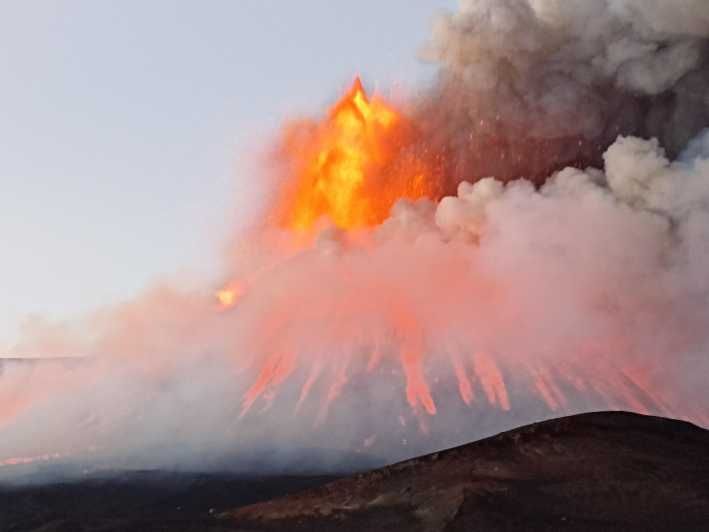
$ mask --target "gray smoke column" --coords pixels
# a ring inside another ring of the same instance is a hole
[[[425,148],[445,155],[441,158],[450,187],[459,181],[491,176],[504,180],[523,176],[538,181],[564,166],[601,166],[601,155],[618,135],[634,135],[646,138],[657,137],[672,158],[709,122],[709,2],[696,0],[463,0],[457,13],[441,15],[435,23],[432,38],[422,53],[425,58],[440,64],[439,80],[417,108]]]

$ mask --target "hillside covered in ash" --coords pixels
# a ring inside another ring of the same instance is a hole
[[[457,448],[417,458],[277,500],[242,508],[220,516],[240,530],[362,531],[457,532],[475,530],[708,530],[709,522],[709,431],[685,422],[621,412],[604,412],[572,416],[530,425]]]

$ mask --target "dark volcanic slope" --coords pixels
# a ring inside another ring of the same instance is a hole
[[[133,471],[129,472],[105,472],[106,476],[58,483],[22,485],[23,486],[0,485],[0,532],[217,532],[234,529],[232,525],[216,520],[216,514],[226,509],[268,499],[325,483],[335,477],[317,476],[270,476],[258,477],[229,474],[202,474],[156,471]]]
[[[283,498],[231,511],[220,516],[238,530],[383,531],[556,530],[709,530],[709,431],[684,422],[620,412],[573,416],[531,425],[461,447],[415,459]]]

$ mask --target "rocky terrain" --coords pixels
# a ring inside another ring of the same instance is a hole
[[[153,471],[134,471],[130,472],[107,472],[89,479],[15,486],[10,485],[0,486],[0,532],[44,532],[133,531],[137,532],[178,531],[211,531],[232,530],[236,528],[215,518],[218,513],[232,507],[265,500],[333,480],[332,476],[269,476],[259,477],[229,474],[202,474]]]
[[[607,412],[573,416],[530,425],[457,448],[425,456],[335,482],[316,489],[228,512],[219,516],[241,530],[374,531],[430,531],[453,532],[475,530],[709,530],[709,431],[684,422],[621,412]]]
[[[483,530],[709,530],[709,431],[684,422],[621,412],[605,412],[573,416],[534,424],[466,445],[342,479],[331,476],[250,476],[230,474],[139,471],[97,475],[79,480],[38,484],[0,485],[0,528],[3,532],[224,531],[366,531],[447,532]]]

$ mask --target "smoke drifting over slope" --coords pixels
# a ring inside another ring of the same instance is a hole
[[[435,186],[406,188],[436,192],[404,195],[382,222],[351,228],[315,219],[305,233],[270,224],[241,238],[220,307],[211,295],[162,286],[121,307],[101,311],[80,326],[31,332],[19,350],[37,353],[63,351],[95,355],[83,365],[10,366],[0,378],[0,459],[56,453],[62,456],[91,456],[120,465],[208,467],[206,461],[234,453],[248,461],[254,448],[275,447],[292,450],[282,460],[293,462],[299,448],[318,446],[373,453],[388,460],[465,441],[497,430],[563,412],[616,407],[663,414],[709,423],[709,279],[709,133],[701,133],[709,124],[709,4],[702,2],[616,1],[491,0],[463,2],[459,12],[439,18],[425,54],[442,65],[438,83],[409,106],[405,142],[395,143],[398,158],[436,163],[411,178],[436,180]],[[358,184],[372,166],[347,166],[361,151],[337,148],[337,166]],[[344,140],[360,144],[361,130],[344,121]],[[353,112],[365,121],[370,108],[360,101]],[[388,186],[387,175],[375,175],[382,188]],[[321,138],[310,125],[305,138]]]

